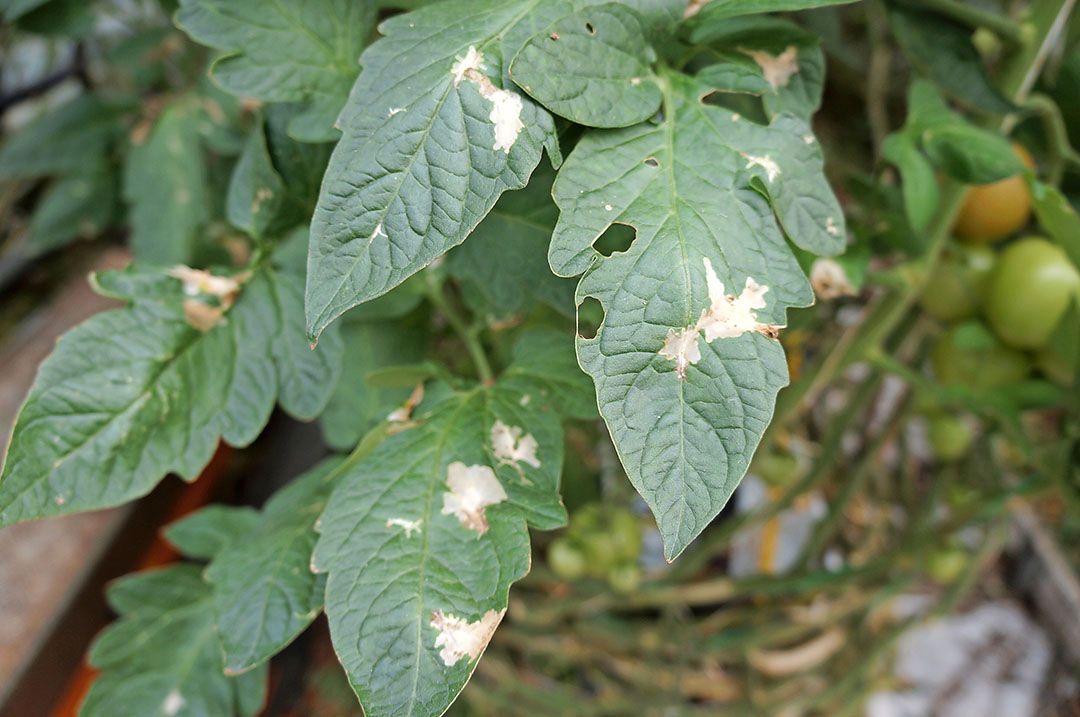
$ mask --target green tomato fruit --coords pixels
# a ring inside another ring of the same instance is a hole
[[[1023,349],[1040,349],[1048,343],[1072,301],[1080,297],[1080,274],[1060,247],[1043,238],[1029,237],[1010,244],[1002,253],[990,278],[985,313],[991,328],[1006,344]]]
[[[790,484],[799,476],[800,466],[797,458],[788,451],[767,451],[755,456],[753,470],[768,484],[773,486]]]
[[[617,550],[618,557],[630,560],[636,560],[640,554],[642,543],[642,531],[638,519],[631,511],[624,509],[618,509],[611,514],[609,524],[609,531]]]
[[[963,418],[947,414],[939,414],[931,417],[928,422],[928,438],[934,454],[939,461],[946,462],[954,462],[966,456],[970,449],[975,437],[972,427]]]
[[[1030,373],[1031,363],[1025,355],[1001,344],[990,331],[976,320],[955,326],[941,335],[936,342],[931,353],[931,364],[938,380],[943,384],[966,386],[980,389],[995,388],[1023,380]]]
[[[994,253],[986,247],[973,247],[946,256],[931,270],[920,298],[920,305],[927,314],[941,321],[952,322],[974,317],[982,301],[983,290],[994,261]]]
[[[642,576],[641,571],[635,564],[629,563],[621,563],[612,567],[609,571],[607,577],[608,582],[615,591],[621,593],[631,593],[637,590],[640,585]]]
[[[573,542],[563,536],[552,541],[548,549],[548,562],[551,569],[559,578],[566,580],[575,580],[584,576],[588,568],[588,560],[584,552],[575,546]]]
[[[956,549],[941,549],[930,555],[927,565],[927,572],[934,581],[943,584],[949,584],[954,582],[962,576],[968,564],[969,558],[963,551]]]

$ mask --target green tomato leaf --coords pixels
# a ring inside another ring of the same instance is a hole
[[[822,173],[822,155],[806,123],[784,114],[765,127],[701,100],[711,90],[688,77],[668,74],[663,123],[612,131],[591,131],[580,141],[555,182],[554,195],[562,213],[552,241],[550,259],[554,271],[567,276],[585,272],[578,289],[578,303],[596,297],[607,313],[595,338],[578,338],[578,360],[595,381],[599,405],[631,480],[655,512],[668,559],[676,557],[722,508],[744,473],[772,413],[776,392],[788,381],[783,351],[773,338],[789,307],[808,305],[813,299],[807,279],[785,241],[785,234],[800,247],[817,254],[837,254],[846,243],[842,212]],[[636,239],[627,251],[604,257],[592,245],[614,222],[636,228]]]
[[[938,183],[932,166],[913,141],[908,133],[900,132],[888,136],[882,147],[883,157],[898,168],[901,178],[905,212],[912,229],[918,232],[925,231],[937,208],[939,199]]]
[[[522,190],[505,194],[464,244],[452,251],[447,258],[448,271],[458,280],[468,282],[480,293],[490,312],[499,317],[528,312],[540,301],[565,314],[571,314],[573,304],[573,283],[552,274],[547,266],[546,258],[551,235],[558,217],[558,210],[550,196],[555,172],[545,168],[538,168],[528,186]]]
[[[510,64],[510,77],[531,96],[551,111],[577,123],[597,127],[623,127],[643,121],[655,114],[661,103],[660,89],[653,80],[650,65],[656,58],[646,39],[639,16],[632,10],[618,3],[609,3],[586,8],[560,19],[530,39]]]
[[[278,217],[285,199],[285,182],[274,166],[268,148],[262,121],[256,123],[248,138],[240,158],[233,170],[226,201],[226,216],[233,225],[255,238],[261,238]]]
[[[443,392],[414,422],[382,442],[367,458],[345,472],[318,524],[320,536],[312,563],[319,572],[328,572],[326,607],[335,648],[368,717],[442,715],[464,686],[507,607],[509,586],[529,570],[530,554],[527,524],[548,529],[566,523],[558,492],[564,442],[557,414],[542,410],[515,391],[497,385],[461,394]]]
[[[1080,270],[1080,216],[1068,200],[1057,188],[1039,181],[1035,177],[1030,171],[1025,174],[1032,195],[1033,207],[1040,226],[1063,248],[1074,265]]]
[[[278,399],[286,411],[305,419],[314,418],[328,399],[340,367],[341,343],[335,332],[318,352],[309,350],[302,331],[301,277],[266,266],[249,277],[218,277],[182,267],[169,271],[132,269],[96,275],[100,292],[129,302],[126,307],[98,314],[60,339],[53,353],[42,365],[16,423],[0,478],[0,526],[43,516],[109,507],[146,494],[168,472],[192,481],[209,460],[221,436],[234,445],[246,445],[258,435]]]
[[[267,672],[262,670],[237,678],[227,677],[215,633],[210,590],[196,565],[182,565],[128,576],[111,585],[108,595],[110,604],[121,616],[120,620],[105,630],[90,647],[89,662],[102,672],[94,682],[80,710],[81,717],[115,717],[119,715],[168,715],[172,717],[208,717],[212,715],[255,715],[261,707],[266,692]]]
[[[315,522],[325,505],[342,461],[331,457],[283,488],[269,501],[242,540],[233,541],[215,555],[205,574],[213,589],[213,603],[217,629],[225,655],[225,671],[230,674],[244,673],[264,663],[286,646],[310,624],[322,609],[325,577],[311,573],[310,562],[316,539]]]
[[[29,246],[38,251],[48,251],[64,246],[77,239],[95,237],[111,224],[116,214],[118,202],[118,185],[113,170],[102,163],[87,170],[57,180],[50,185],[36,205],[29,227]]]
[[[919,10],[896,3],[889,3],[889,19],[894,36],[910,62],[925,76],[929,77],[946,93],[971,108],[1004,115],[1016,107],[1002,96],[989,79],[982,61],[971,39],[972,31],[967,27],[930,12]]]
[[[833,5],[847,4],[856,0],[690,0],[685,13],[692,28],[705,28],[722,24],[726,20],[747,15],[755,15],[763,13],[800,11]]]
[[[188,557],[204,560],[210,560],[228,545],[251,534],[259,523],[258,513],[250,508],[219,505],[212,505],[195,512],[167,526],[164,532],[166,539],[182,553]]]
[[[130,241],[134,254],[140,261],[162,265],[184,263],[191,258],[197,234],[209,219],[208,183],[197,119],[201,109],[194,97],[190,96],[169,105],[147,136],[136,139],[127,160],[124,181],[124,198],[129,205]]]
[[[762,95],[773,90],[772,85],[767,81],[760,65],[747,55],[733,51],[712,51],[709,56],[713,63],[705,66],[697,72],[696,77],[700,82],[723,92],[743,93],[757,95]]]
[[[500,379],[502,385],[521,393],[523,397],[528,397],[527,402],[538,401],[541,406],[548,407],[569,418],[586,419],[596,418],[598,414],[595,393],[592,383],[577,363],[573,341],[568,334],[548,328],[535,328],[522,333],[513,346],[513,362],[506,370]]]
[[[343,135],[332,156],[312,224],[307,295],[308,326],[312,339],[349,308],[385,293],[450,249],[464,241],[504,191],[525,186],[545,147],[556,162],[559,156],[553,119],[547,112],[516,92],[505,78],[504,64],[528,37],[569,11],[568,2],[531,0],[450,0],[386,20],[380,27],[385,36],[369,47],[361,58],[364,69],[340,119]]]
[[[116,137],[120,119],[126,110],[126,106],[107,103],[94,95],[81,95],[38,118],[10,137],[0,149],[0,179],[33,178],[50,175],[86,172],[87,168],[100,165],[110,144]]]
[[[1025,169],[1008,141],[999,135],[965,123],[951,123],[926,129],[920,135],[921,145],[932,163],[957,180],[970,184],[987,184],[1015,175]]]
[[[305,102],[307,110],[291,119],[289,133],[303,141],[322,142],[337,139],[334,122],[346,99],[359,70],[358,57],[375,23],[376,5],[366,0],[307,0],[301,3],[266,3],[259,0],[181,0],[176,19],[178,25],[196,41],[229,53],[214,63],[210,74],[223,88],[234,94],[269,102]]]
[[[370,374],[392,367],[411,364],[423,358],[427,342],[427,332],[400,321],[344,321],[341,326],[344,348],[343,369],[329,401],[320,418],[324,438],[331,447],[344,451],[351,450],[365,434],[405,402],[415,381],[407,387],[381,388],[372,386],[368,380]]]

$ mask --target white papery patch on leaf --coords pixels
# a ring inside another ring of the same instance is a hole
[[[786,86],[793,75],[799,72],[798,55],[798,48],[794,45],[789,45],[781,54],[775,56],[763,51],[741,48],[740,51],[749,56],[759,65],[767,82],[776,90]]]
[[[524,107],[522,99],[516,92],[497,88],[483,72],[484,66],[482,53],[476,50],[475,46],[470,46],[466,56],[457,60],[452,68],[455,87],[465,78],[476,85],[481,95],[493,105],[489,118],[494,127],[495,137],[494,150],[501,150],[508,154],[524,127],[520,117]]]
[[[483,535],[489,527],[485,511],[486,507],[507,500],[508,496],[491,467],[482,465],[467,466],[459,461],[449,464],[447,485],[451,489],[443,494],[442,515],[454,515],[467,528]]]
[[[842,266],[835,260],[828,258],[818,258],[813,263],[810,273],[810,280],[816,296],[820,299],[826,301],[845,296],[855,295],[855,290]]]
[[[490,437],[496,459],[501,463],[516,466],[520,461],[538,469],[542,465],[536,455],[539,446],[535,438],[530,434],[523,434],[523,429],[515,426],[511,427],[498,420],[493,425],[490,432]]]
[[[771,183],[780,175],[781,171],[776,161],[767,155],[761,157],[747,154],[742,154],[748,161],[745,169],[751,169],[755,166],[760,166],[766,172],[767,180]]]
[[[416,406],[422,401],[424,394],[424,387],[422,383],[418,383],[404,403],[387,415],[386,421],[392,423],[401,423],[409,421]]]
[[[710,304],[702,313],[697,323],[686,328],[669,330],[663,346],[658,354],[676,363],[676,372],[681,379],[686,379],[688,366],[697,363],[701,357],[698,341],[699,332],[704,332],[705,340],[710,343],[717,338],[735,338],[747,333],[756,332],[775,339],[780,326],[758,322],[755,311],[766,307],[764,296],[768,291],[768,287],[760,285],[752,277],[747,277],[744,288],[738,296],[727,294],[710,261],[706,256],[703,260],[705,268]]]
[[[404,530],[406,538],[410,538],[413,532],[420,532],[423,519],[412,520],[401,518],[391,518],[386,521],[386,526],[388,529],[393,528],[400,528]]]
[[[699,328],[695,325],[681,330],[671,329],[668,333],[664,345],[659,354],[664,357],[674,361],[676,365],[676,372],[680,378],[685,379],[688,366],[697,363],[701,357],[698,341]]]
[[[450,667],[456,664],[463,658],[467,658],[471,661],[478,659],[489,642],[506,611],[489,610],[477,622],[470,622],[458,616],[440,611],[433,612],[430,625],[440,632],[435,641],[435,647],[440,650],[440,657],[445,665]]]
[[[779,325],[758,323],[755,310],[766,308],[764,296],[768,291],[768,287],[760,285],[751,277],[747,277],[744,288],[738,296],[726,294],[724,285],[718,278],[709,259],[704,257],[703,261],[705,268],[711,306],[702,314],[697,327],[704,331],[706,341],[710,342],[717,338],[734,338],[750,332],[757,332],[772,338],[777,336]]]
[[[187,323],[202,332],[208,331],[218,324],[237,299],[242,285],[250,276],[250,271],[231,277],[220,276],[179,264],[168,271],[168,275],[182,281],[184,296],[183,309]]]
[[[169,717],[179,714],[180,710],[185,706],[186,702],[182,695],[179,691],[174,689],[166,697],[162,705],[162,712]]]

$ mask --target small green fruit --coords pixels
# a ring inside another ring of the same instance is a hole
[[[575,546],[571,541],[563,536],[554,540],[548,548],[548,563],[555,575],[565,580],[575,580],[584,576],[588,568],[588,561],[585,553]]]

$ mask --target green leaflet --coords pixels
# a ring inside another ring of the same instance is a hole
[[[650,66],[656,58],[646,39],[638,14],[616,2],[586,8],[560,19],[528,41],[514,59],[509,70],[511,78],[531,96],[551,111],[577,123],[597,127],[625,127],[651,117],[659,107],[662,94],[652,78]]]
[[[11,22],[45,4],[49,0],[5,0],[0,14],[6,22]]]
[[[1080,216],[1061,191],[1051,185],[1039,181],[1032,172],[1027,172],[1026,178],[1032,197],[1033,208],[1040,225],[1049,236],[1062,247],[1074,265],[1080,270]]]
[[[242,154],[233,171],[226,201],[226,214],[230,223],[257,239],[262,237],[278,217],[285,199],[285,186],[284,181],[274,166],[270,154],[262,122],[258,121],[249,135]]]
[[[402,321],[347,321],[342,321],[340,329],[344,343],[343,369],[329,401],[320,418],[324,438],[331,447],[345,451],[351,450],[365,434],[406,401],[412,387],[381,388],[370,385],[368,378],[371,373],[390,367],[411,364],[422,359],[427,342],[427,332]]]
[[[127,160],[124,181],[124,198],[129,205],[130,241],[134,254],[140,261],[162,265],[186,262],[191,258],[197,233],[209,219],[208,183],[197,119],[201,110],[193,95],[173,103],[165,110],[145,139],[136,141]]]
[[[923,74],[929,77],[948,94],[972,108],[998,114],[1010,113],[1016,107],[1001,95],[988,77],[981,58],[972,41],[971,29],[939,15],[890,2],[888,6],[889,22],[895,37],[910,62]]]
[[[345,472],[319,522],[320,537],[312,563],[317,571],[328,573],[325,602],[335,648],[368,717],[442,715],[464,686],[506,608],[510,584],[528,572],[530,557],[527,523],[539,528],[552,528],[565,523],[565,512],[557,496],[564,441],[558,416],[517,392],[498,385],[465,393],[433,392],[441,396],[419,406],[417,422],[384,440],[367,458]]]
[[[104,157],[111,141],[116,137],[118,122],[126,108],[122,105],[109,104],[92,95],[82,95],[53,110],[28,125],[8,139],[0,150],[0,178],[31,178],[48,175],[84,172],[89,167],[98,165]]]
[[[309,334],[312,339],[347,309],[387,292],[452,247],[463,242],[504,191],[525,186],[545,147],[555,162],[560,160],[553,120],[547,112],[513,90],[505,78],[505,65],[528,38],[574,8],[568,0],[449,0],[386,21],[379,27],[384,36],[363,52],[363,70],[339,121],[343,135],[331,158],[312,225],[306,301]]]
[[[227,306],[226,290],[183,296],[184,283],[157,270],[132,269],[96,275],[100,292],[128,301],[128,306],[96,315],[61,338],[53,354],[44,362],[18,418],[0,478],[0,526],[39,517],[117,505],[147,493],[168,472],[192,480],[208,462],[220,437],[235,445],[246,445],[258,435],[277,400],[286,411],[300,418],[313,419],[325,404],[340,368],[341,339],[335,332],[320,350],[311,352],[304,338],[301,313],[302,278],[265,266],[240,287],[236,304],[222,316],[218,312]],[[200,275],[181,274],[192,287]]]
[[[708,25],[698,28],[693,35],[694,42],[708,44],[707,52],[713,52],[720,61],[717,65],[706,66],[697,75],[699,80],[724,91],[746,92],[761,95],[766,115],[771,118],[785,112],[795,115],[807,122],[821,104],[824,82],[825,61],[818,38],[791,22],[771,16],[751,16],[732,19],[716,25]],[[750,62],[753,67],[749,69],[738,58]]]
[[[101,671],[80,709],[80,717],[114,717],[156,715],[175,717],[250,716],[260,711],[266,694],[267,670],[260,670],[235,678],[227,677],[216,637],[209,588],[195,565],[182,565],[126,576],[111,585],[108,592],[109,604],[122,618],[104,631],[92,644],[88,661]]]
[[[29,245],[37,251],[47,251],[61,247],[79,238],[89,238],[98,235],[113,221],[118,205],[117,181],[111,169],[102,163],[85,171],[59,179],[52,183],[36,205],[29,229]]]
[[[310,571],[311,556],[316,541],[315,522],[325,505],[341,465],[341,458],[330,458],[299,477],[272,497],[262,511],[254,527],[245,532],[242,540],[232,541],[217,554],[206,571],[206,577],[213,587],[213,605],[217,628],[225,656],[225,671],[230,674],[240,674],[264,663],[287,645],[309,625],[322,609],[325,576],[316,575]]]
[[[721,509],[741,478],[772,412],[776,393],[788,380],[780,344],[762,336],[784,322],[786,308],[811,303],[811,288],[783,237],[816,254],[836,254],[846,243],[842,212],[823,175],[820,148],[803,121],[781,114],[765,127],[700,100],[710,89],[686,77],[667,74],[663,124],[587,133],[567,160],[555,184],[554,195],[562,213],[552,241],[550,259],[555,272],[567,276],[585,272],[578,289],[578,302],[597,297],[607,313],[595,339],[578,338],[578,360],[596,383],[599,404],[629,477],[655,512],[668,559],[675,558]],[[591,246],[614,223],[632,225],[638,234],[628,250],[605,258]],[[743,313],[711,328],[721,336],[710,341],[697,331],[706,308],[719,320],[729,302]],[[709,262],[730,301],[707,281]]]
[[[186,516],[166,527],[164,533],[167,540],[187,557],[203,560],[210,560],[229,544],[248,535],[255,530],[259,522],[258,512],[250,508],[219,505],[210,505]]]
[[[938,205],[939,199],[938,183],[932,166],[919,149],[909,133],[900,132],[888,136],[883,144],[882,151],[883,157],[898,168],[901,178],[905,212],[912,229],[921,232],[928,226]]]
[[[812,9],[832,5],[847,4],[856,0],[691,0],[687,11],[691,16],[690,25],[695,28],[719,24],[726,20],[737,17],[762,13],[795,11]]]
[[[486,310],[498,317],[530,311],[539,301],[564,314],[571,314],[573,305],[573,283],[550,273],[546,267],[546,257],[551,235],[558,218],[558,210],[550,196],[555,172],[543,166],[537,169],[527,187],[521,190],[504,194],[464,244],[454,249],[447,258],[447,268],[456,279],[468,282],[483,297]]]
[[[569,418],[590,419],[597,417],[597,409],[595,392],[590,381],[577,364],[572,340],[567,333],[546,327],[528,330],[519,337],[513,348],[513,361],[500,378],[501,385],[539,402],[541,406],[549,407]]]
[[[288,131],[298,139],[314,142],[332,141],[337,135],[333,125],[359,69],[358,58],[375,22],[376,4],[365,0],[306,0],[302,3],[286,2],[265,3],[260,0],[181,0],[176,22],[196,41],[229,52],[212,66],[211,75],[223,88],[237,95],[272,102],[306,102],[308,109],[291,120]]]

